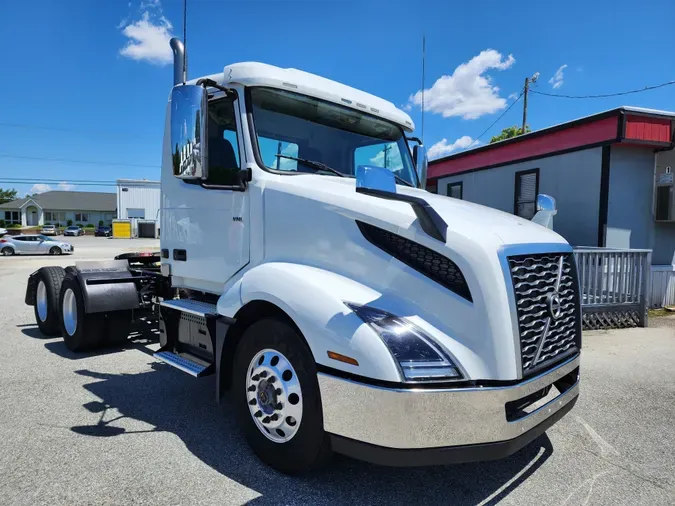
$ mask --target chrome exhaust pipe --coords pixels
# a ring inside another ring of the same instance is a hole
[[[183,84],[187,82],[187,58],[185,54],[185,48],[183,42],[177,38],[172,38],[170,41],[170,46],[174,55],[174,63],[173,67],[174,71],[174,77],[173,81],[174,86],[178,84]]]

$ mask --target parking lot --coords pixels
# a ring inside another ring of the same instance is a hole
[[[71,354],[59,339],[42,337],[34,323],[33,310],[22,302],[28,274],[44,264],[70,265],[78,260],[108,258],[123,252],[158,249],[158,242],[81,237],[69,239],[77,248],[74,257],[18,257],[0,258],[0,490],[2,504],[253,504],[432,504],[597,505],[675,504],[675,329],[669,327],[589,333],[584,336],[581,397],[573,411],[535,442],[507,460],[441,467],[405,469],[379,467],[337,456],[328,468],[313,475],[297,478],[283,476],[259,463],[240,436],[228,405],[216,406],[212,377],[196,380],[152,359],[158,345],[146,339],[153,334],[140,327],[138,337],[126,350],[80,355]]]

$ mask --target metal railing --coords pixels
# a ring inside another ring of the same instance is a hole
[[[651,268],[651,250],[582,247],[574,249],[579,281],[584,329],[619,328],[634,326],[646,327]]]

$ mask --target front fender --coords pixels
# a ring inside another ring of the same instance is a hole
[[[239,308],[252,301],[266,301],[279,307],[294,321],[307,341],[317,364],[359,375],[381,380],[398,382],[402,380],[397,364],[380,337],[345,305],[344,301],[362,304],[371,303],[381,297],[380,293],[352,279],[314,267],[289,263],[273,262],[257,266],[249,270],[223,294],[218,303],[218,312],[225,316],[234,317]],[[358,360],[358,366],[328,358],[328,350]]]

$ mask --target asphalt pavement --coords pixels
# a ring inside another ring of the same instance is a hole
[[[337,455],[323,471],[299,478],[286,477],[259,463],[238,432],[229,404],[216,405],[213,378],[195,379],[153,359],[152,352],[158,348],[146,323],[140,321],[135,339],[126,349],[89,354],[73,354],[66,349],[61,339],[43,337],[34,323],[33,310],[22,303],[28,274],[43,264],[71,265],[78,259],[109,258],[121,252],[158,248],[157,241],[143,242],[75,237],[76,257],[16,257],[0,259],[0,503],[12,505],[225,504],[393,504],[632,505],[675,505],[675,330],[671,328],[635,329],[584,334],[581,397],[574,410],[543,436],[510,458],[493,462],[414,469],[381,468]]]

